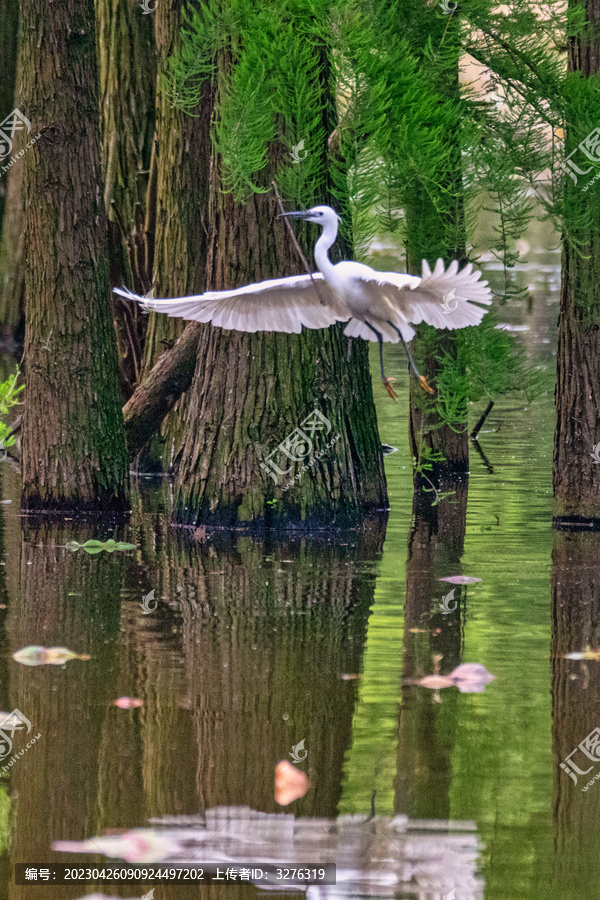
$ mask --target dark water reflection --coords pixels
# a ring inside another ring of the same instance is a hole
[[[0,780],[0,899],[75,898],[101,889],[12,885],[13,862],[46,863],[77,858],[50,851],[55,840],[81,840],[112,830],[146,826],[149,819],[200,814],[223,806],[281,813],[273,798],[273,766],[303,740],[309,755],[299,765],[313,783],[305,797],[286,808],[297,828],[314,816],[333,834],[356,815],[357,860],[362,866],[381,858],[381,871],[402,859],[402,878],[395,896],[440,900],[446,891],[423,886],[423,869],[405,867],[430,851],[438,869],[443,863],[449,822],[473,823],[474,850],[467,866],[478,897],[544,900],[595,897],[600,865],[600,781],[585,792],[558,766],[600,723],[600,661],[563,659],[566,653],[600,646],[600,536],[553,534],[551,527],[552,384],[556,303],[556,266],[548,263],[524,274],[532,283],[532,302],[510,307],[506,322],[531,326],[515,336],[545,373],[549,392],[529,405],[522,397],[508,398],[495,406],[479,438],[489,465],[473,453],[470,480],[430,515],[414,504],[406,425],[406,382],[397,407],[378,395],[381,439],[400,449],[386,459],[391,503],[390,519],[372,522],[361,533],[320,540],[260,541],[185,534],[168,526],[169,483],[142,483],[128,524],[63,522],[60,527],[18,516],[18,473],[2,462],[2,495],[14,503],[0,508],[0,708],[22,710],[42,737]],[[452,688],[432,692],[409,682],[465,662],[481,663],[497,677],[482,693],[462,694]],[[58,666],[25,667],[12,660],[11,653],[28,644],[59,645],[92,657]],[[67,541],[111,537],[136,544],[136,551],[89,554],[66,550]],[[251,886],[187,888],[159,886],[155,900],[224,892],[231,898],[256,892]],[[370,839],[400,816],[408,818],[408,845],[388,843],[389,860]],[[458,573],[483,579],[480,583],[456,587],[450,613],[442,605],[452,586],[437,579]],[[119,695],[141,698],[141,709],[118,709],[111,704]],[[389,348],[388,369],[396,375],[405,369],[399,350]],[[132,898],[146,889],[105,887],[106,894]],[[139,603],[154,589],[157,611],[145,616]],[[469,888],[456,875],[455,900],[466,900]],[[412,841],[429,829],[430,837],[415,850]],[[362,893],[390,895],[373,886]],[[86,855],[86,865],[103,859]]]

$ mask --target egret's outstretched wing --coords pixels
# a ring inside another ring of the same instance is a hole
[[[274,332],[301,333],[302,326],[311,329],[326,328],[337,321],[349,319],[349,314],[342,307],[319,272],[313,276],[316,286],[309,275],[270,280],[228,291],[210,292],[187,298],[163,299],[146,299],[128,291],[115,288],[114,292],[125,298],[144,303],[147,308],[174,317],[211,324],[224,329],[253,333],[261,331]]]
[[[423,261],[423,277],[416,285],[402,284],[399,302],[402,310],[411,323],[417,324],[423,321],[430,325],[440,329],[456,329],[479,324],[487,311],[476,304],[490,305],[492,301],[490,289],[486,281],[480,281],[481,272],[474,272],[471,264],[466,265],[459,273],[457,261],[453,261],[445,271],[443,260],[439,258],[432,274],[427,262]]]

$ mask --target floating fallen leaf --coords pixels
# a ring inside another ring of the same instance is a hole
[[[447,677],[436,675],[429,675],[431,676],[426,676],[414,683],[420,686],[435,690],[442,688],[451,687],[455,686],[453,680]]]
[[[578,652],[571,652],[566,654],[564,658],[572,660],[587,660],[600,661],[600,648],[595,650],[586,647],[586,650]]]
[[[31,666],[43,665],[47,664],[54,665],[62,665],[68,661],[75,659],[84,660],[89,660],[91,657],[87,654],[77,654],[63,647],[58,647],[46,648],[42,646],[31,645],[21,649],[13,654],[13,659],[18,662],[24,665]]]
[[[82,548],[89,554],[95,554],[104,551],[111,553],[115,551],[123,551],[136,549],[136,545],[123,542],[115,542],[112,538],[104,542],[96,540],[89,540],[82,544],[75,541],[70,541],[65,545],[67,550],[76,551]]]
[[[409,629],[408,629],[410,633],[427,633],[427,631],[426,629],[416,628],[411,628]]]
[[[138,708],[143,706],[143,702],[141,699],[128,697],[121,697],[113,701],[113,705],[119,708],[123,709],[127,709]]]
[[[358,674],[356,674],[344,673],[339,676],[341,680],[346,681],[355,680],[359,678]]]
[[[463,585],[477,583],[483,580],[475,577],[459,575],[457,576],[451,576],[440,578],[437,580],[453,584],[459,585]]]
[[[466,693],[475,692],[483,692],[486,685],[495,679],[495,676],[490,673],[482,664],[475,663],[461,664],[453,670],[448,677],[451,679],[458,688],[460,692]]]
[[[119,835],[109,835],[96,837],[81,841],[57,841],[52,844],[52,849],[57,852],[80,853],[92,853],[97,855],[99,851],[107,856],[130,863],[148,864],[160,862],[171,853],[181,852],[181,843],[150,829],[134,829]]]
[[[281,761],[275,767],[275,801],[280,805],[284,806],[288,805],[295,800],[302,798],[307,792],[311,786],[308,778],[303,772],[286,761]]]

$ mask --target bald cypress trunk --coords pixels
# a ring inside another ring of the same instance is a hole
[[[460,135],[449,133],[444,151],[447,155],[447,168],[445,174],[445,191],[439,191],[435,205],[430,195],[430,185],[417,183],[405,205],[406,243],[408,272],[420,277],[422,273],[422,260],[426,259],[433,265],[438,258],[442,258],[446,266],[456,258],[462,266],[466,261],[465,213],[463,197]],[[419,2],[417,11],[413,0],[407,0],[407,20],[411,25],[408,30],[413,51],[430,69],[440,96],[459,98],[459,69],[460,49],[458,23],[441,14],[437,4],[424,10]],[[441,425],[435,402],[411,378],[410,407],[410,439],[412,455],[420,460],[424,447],[444,458],[435,464],[430,476],[434,483],[441,484],[441,478],[468,472],[468,438],[466,426],[457,423]],[[445,354],[456,355],[456,336],[445,332],[437,333],[431,346],[431,330],[427,340],[422,337],[425,327],[421,325],[413,342],[413,355],[419,360],[422,372],[433,386],[441,366],[438,358]],[[437,46],[444,44],[444,66],[437,60],[431,63],[423,55],[423,49],[430,40]]]
[[[243,334],[203,325],[198,348],[198,361],[189,399],[183,448],[176,478],[175,519],[180,523],[238,527],[326,526],[357,523],[368,509],[380,509],[388,505],[381,449],[374,406],[366,342],[345,338],[342,326],[294,335],[261,333]],[[221,162],[216,152],[211,167],[209,219],[211,223],[207,284],[208,290],[221,290],[302,271],[302,266],[282,220],[277,221],[279,209],[272,194],[254,194],[245,205],[237,204],[230,193],[223,192]],[[323,82],[323,114],[327,134],[332,133],[335,117],[326,77]],[[305,225],[299,239],[308,257],[316,234]],[[326,177],[315,202],[335,204]],[[266,187],[271,176],[269,168],[262,173],[261,183]],[[273,147],[271,161],[274,172],[279,148]],[[327,71],[326,50],[321,51]]]
[[[156,124],[158,150],[156,228],[153,283],[158,297],[188,296],[205,291],[206,279],[205,273],[208,229],[207,216],[209,169],[211,155],[210,126],[213,104],[213,85],[206,83],[201,103],[189,115],[174,107],[165,79],[169,72],[170,60],[181,44],[182,12],[188,0],[174,0],[170,4],[159,3],[156,12],[156,35],[159,54],[159,77],[157,93]],[[184,395],[162,424],[159,432],[147,446],[138,463],[140,469],[171,469],[181,443],[186,400]],[[173,345],[187,324],[182,320],[152,313],[148,317],[142,374],[147,375],[162,354]]]
[[[27,142],[21,132],[16,132],[13,141],[14,147],[10,154],[0,161],[0,225],[2,238],[0,242],[0,325],[5,333],[12,333],[22,323],[24,310],[23,305],[24,272],[23,259],[23,232],[24,222],[22,189],[23,167],[18,161],[7,170],[3,169]],[[2,71],[0,82],[0,120],[4,120],[20,102],[18,88],[20,81],[18,71],[18,22],[19,16],[17,0],[0,0],[0,56]]]
[[[568,229],[563,242],[562,277],[557,363],[556,410],[553,475],[555,505],[554,513],[557,520],[600,519],[600,465],[596,462],[600,445],[600,227],[597,215],[589,216],[589,226],[585,229]],[[587,0],[571,6],[584,7],[587,24],[585,34],[570,38],[568,61],[570,70],[586,78],[597,76],[600,66],[600,0]],[[593,178],[592,172],[587,178],[578,176],[578,184],[566,178],[566,207],[594,204],[597,211],[600,200],[600,185],[596,183],[584,194],[585,181]],[[576,148],[577,139],[567,130],[567,153]],[[585,159],[580,150],[577,159]]]
[[[102,166],[105,200],[108,218],[110,276],[111,286],[127,285],[144,296],[151,288],[154,241],[154,220],[156,187],[154,141],[156,74],[156,50],[153,15],[143,14],[138,0],[96,0],[102,143]],[[125,400],[131,395],[141,373],[144,334],[147,318],[139,307],[114,295],[113,303],[120,361],[121,392]]]
[[[28,508],[123,508],[127,498],[128,466],[118,385],[118,365],[108,280],[107,231],[102,192],[93,0],[67,0],[51,7],[43,0],[23,0],[21,5],[22,107],[39,139],[23,156],[27,264],[25,282],[26,314],[25,356],[26,396],[22,433],[23,505]]]
[[[3,25],[0,29],[0,60],[2,60],[2,77],[0,81],[0,120],[4,119],[14,108],[16,75],[18,19],[18,0],[0,0],[0,21]],[[6,176],[0,178],[0,228],[2,223],[6,197]]]

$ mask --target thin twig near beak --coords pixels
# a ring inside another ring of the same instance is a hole
[[[280,208],[280,210],[292,240],[305,268],[307,273],[310,277],[321,305],[326,306],[328,305],[323,299],[316,281],[301,248],[291,227],[289,220],[285,215],[285,210],[275,181],[272,181],[273,188]]]

